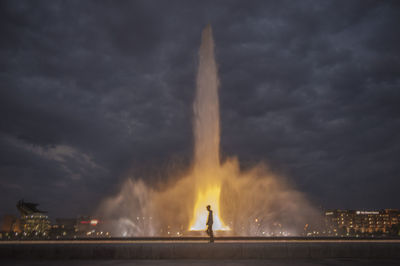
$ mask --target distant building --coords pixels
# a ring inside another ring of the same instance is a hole
[[[21,231],[20,224],[20,219],[13,215],[4,215],[3,218],[0,229],[0,239],[7,239],[9,240],[14,239],[18,239],[20,235]]]
[[[56,218],[55,223],[51,226],[50,237],[53,239],[66,239],[89,238],[106,238],[110,237],[110,233],[105,231],[102,227],[102,224],[99,220],[89,216],[81,216],[77,218]]]
[[[21,233],[20,223],[20,219],[18,218],[14,215],[4,215],[0,231],[4,232],[8,232],[10,233],[12,232]]]
[[[76,238],[77,236],[77,219],[71,218],[56,218],[55,220],[56,222],[51,227],[50,237],[58,239],[61,238]]]
[[[95,218],[88,216],[82,216],[77,219],[76,232],[78,237],[98,238],[109,237],[110,237],[110,233],[103,230],[101,221]]]
[[[24,236],[31,237],[47,237],[51,228],[49,219],[45,211],[40,211],[42,210],[37,209],[38,204],[34,203],[25,202],[21,199],[17,204],[17,208],[21,215],[21,228],[23,232]]]
[[[397,228],[400,221],[400,210],[394,209],[388,209],[377,211],[347,210],[334,209],[326,211],[325,214],[326,234],[336,236],[351,236],[371,234],[392,234],[394,228]],[[398,235],[398,232],[394,233]]]

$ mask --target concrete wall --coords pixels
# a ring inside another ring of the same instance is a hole
[[[0,243],[0,258],[3,259],[260,259],[283,258],[389,258],[400,258],[400,242],[367,241],[361,242],[352,241],[332,242],[327,241],[321,242],[314,241],[294,242],[251,242],[199,243],[192,242],[144,243],[80,243],[77,240],[76,243],[36,244],[31,244],[27,243],[19,244],[15,243],[11,244]]]

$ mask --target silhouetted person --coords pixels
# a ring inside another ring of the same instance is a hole
[[[210,237],[210,242],[214,242],[213,232],[212,228],[213,222],[213,213],[211,209],[211,207],[210,205],[206,205],[208,206],[206,207],[208,212],[209,212],[207,222],[207,229],[206,231],[207,233]]]

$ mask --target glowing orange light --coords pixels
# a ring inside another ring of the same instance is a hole
[[[94,219],[90,221],[90,224],[95,226],[96,225],[98,224],[98,220]]]
[[[210,186],[204,191],[200,191],[198,192],[191,223],[190,224],[189,230],[194,231],[206,230],[207,224],[206,226],[208,216],[208,212],[206,208],[207,205],[210,205],[213,212],[213,230],[217,230],[226,231],[230,230],[229,226],[225,225],[220,216],[220,196],[221,186]]]

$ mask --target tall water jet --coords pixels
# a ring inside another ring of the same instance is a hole
[[[219,83],[217,71],[217,66],[214,54],[214,43],[211,26],[209,25],[202,31],[202,39],[199,54],[199,61],[196,84],[196,97],[193,105],[194,113],[194,139],[195,137],[194,164],[195,170],[201,171],[205,169],[215,169],[219,168],[220,161],[219,156],[220,131],[219,110],[218,89]]]
[[[201,45],[199,51],[199,63],[196,84],[196,95],[193,107],[194,111],[194,140],[195,144],[194,155],[194,172],[196,191],[196,202],[193,211],[193,217],[191,221],[190,230],[201,230],[205,229],[208,212],[206,211],[205,206],[210,205],[214,211],[214,226],[215,230],[229,230],[220,217],[220,196],[222,181],[220,170],[219,148],[220,144],[220,121],[218,92],[219,82],[214,52],[214,41],[213,39],[211,25],[208,25],[203,31]]]

